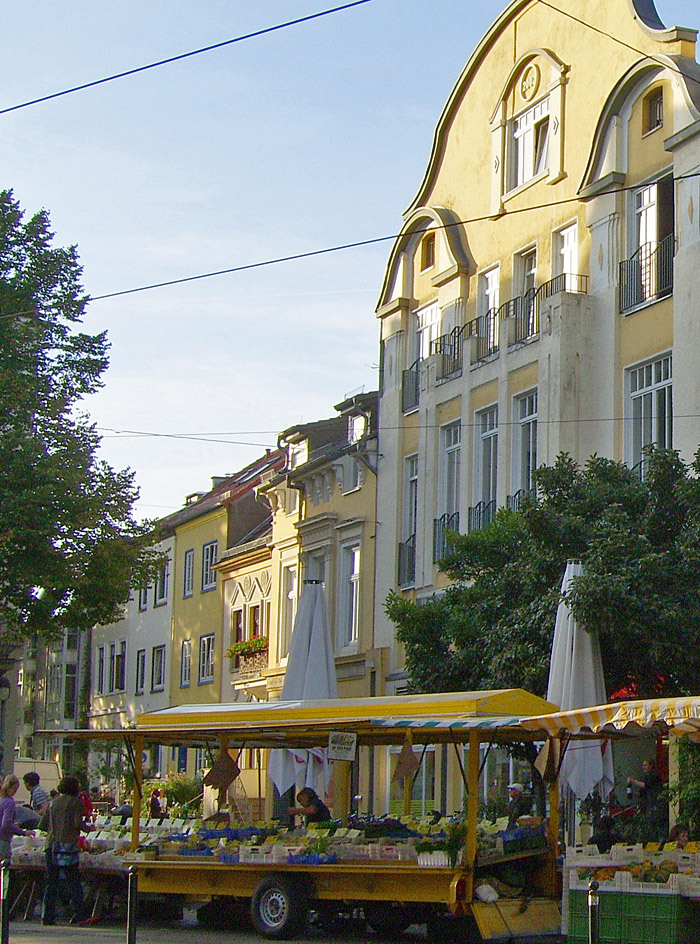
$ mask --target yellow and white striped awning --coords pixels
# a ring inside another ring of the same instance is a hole
[[[534,730],[546,730],[552,737],[567,734],[574,736],[580,735],[621,731],[631,726],[641,729],[664,728],[671,729],[678,734],[689,734],[696,740],[700,740],[700,696],[677,697],[679,698],[636,700],[566,711],[522,719],[520,723],[523,727]]]

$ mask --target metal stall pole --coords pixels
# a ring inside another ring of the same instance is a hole
[[[8,944],[9,940],[9,932],[10,928],[9,924],[10,914],[9,885],[10,875],[9,860],[2,860],[0,863],[0,944]]]
[[[599,919],[599,897],[598,893],[599,883],[593,879],[588,886],[588,917],[589,921],[588,944],[600,944],[600,937],[599,930],[600,926]]]
[[[138,895],[138,872],[136,866],[131,865],[128,870],[127,919],[127,927],[126,944],[135,944],[136,940],[137,897]],[[0,943],[5,944],[5,942]]]

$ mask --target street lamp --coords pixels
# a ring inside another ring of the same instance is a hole
[[[10,696],[11,688],[11,682],[4,676],[0,676],[0,768],[4,773],[4,750],[5,728],[5,706],[7,701]]]

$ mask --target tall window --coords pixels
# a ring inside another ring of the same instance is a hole
[[[499,308],[499,285],[500,271],[498,265],[480,275],[480,294],[478,306],[480,314],[485,314],[489,311]]]
[[[104,693],[105,689],[105,646],[99,646],[97,650],[96,669],[96,694],[100,695]]]
[[[636,264],[633,274],[636,279],[637,303],[653,299],[672,285],[672,244],[672,234],[674,230],[674,182],[670,175],[643,187],[633,193],[634,218],[633,222],[632,247]]]
[[[458,422],[442,427],[441,432],[440,485],[439,505],[442,514],[453,515],[458,511],[459,505],[460,471],[461,441],[461,426]]]
[[[662,448],[672,448],[672,427],[673,419],[672,396],[672,356],[668,355],[628,371],[631,427],[630,444],[630,463],[633,467],[642,461],[644,448],[651,445],[656,445]]]
[[[435,233],[428,233],[423,239],[421,243],[421,270],[425,270],[434,266],[435,262],[436,238]]]
[[[418,311],[418,352],[421,359],[427,358],[430,355],[432,342],[438,338],[440,330],[440,311],[437,304],[432,304]]]
[[[145,649],[139,649],[136,653],[135,691],[135,694],[142,694],[144,690],[145,685],[146,653]]]
[[[280,636],[279,645],[279,659],[285,658],[288,654],[296,614],[297,600],[297,566],[288,566],[283,568],[282,575],[282,587]]]
[[[153,647],[152,652],[151,675],[151,692],[163,691],[165,685],[165,645]]]
[[[167,601],[169,576],[169,562],[166,561],[161,567],[158,572],[156,579],[154,591],[154,606],[164,605]]]
[[[404,504],[403,529],[404,541],[416,533],[417,525],[418,481],[418,456],[409,456],[404,461]]]
[[[515,452],[515,482],[518,490],[530,491],[534,486],[533,474],[537,466],[537,390],[515,399],[515,440],[514,444]]]
[[[339,599],[340,613],[338,645],[340,649],[357,641],[359,637],[359,601],[360,579],[360,545],[341,546]]]
[[[47,715],[53,720],[60,720],[60,715],[62,680],[62,664],[51,664],[48,668],[48,673],[46,695],[46,707]]]
[[[183,585],[183,597],[187,598],[193,596],[194,580],[194,548],[185,551],[184,556]]]
[[[140,611],[146,610],[148,605],[148,586],[139,589],[138,595],[138,607]]]
[[[262,635],[261,612],[261,606],[258,604],[248,606],[248,638],[250,639],[259,637]]]
[[[660,87],[653,90],[645,97],[643,107],[643,133],[645,134],[655,130],[663,125],[663,88]]]
[[[476,414],[476,430],[475,497],[486,504],[496,499],[497,495],[497,464],[498,442],[498,407],[494,406]]]
[[[124,691],[125,687],[126,640],[121,640],[110,644],[109,683],[109,692],[119,692]]]
[[[480,316],[479,321],[479,356],[482,357],[495,352],[499,344],[499,320],[496,314],[500,304],[500,270],[497,266],[481,274],[479,281],[480,290],[477,302],[477,310]]]
[[[213,541],[203,545],[202,564],[202,591],[210,590],[216,587],[216,580],[217,576],[216,572],[213,568],[217,561],[218,553],[218,541]]]
[[[200,684],[212,682],[214,678],[214,646],[215,638],[214,634],[208,634],[200,637],[199,644],[199,671],[198,680]]]
[[[548,170],[549,146],[549,99],[545,98],[512,120],[511,157],[511,176],[510,183],[512,188],[518,187]]]
[[[577,288],[572,277],[578,273],[578,241],[577,224],[575,223],[557,231],[554,235],[554,250],[553,267],[555,276],[564,275],[564,290],[573,290]]]
[[[189,687],[191,680],[192,648],[192,642],[190,638],[183,640],[181,647],[180,683],[181,688]]]
[[[77,663],[65,663],[65,671],[63,701],[63,718],[73,720],[75,717],[77,706]]]

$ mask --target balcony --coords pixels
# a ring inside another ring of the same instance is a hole
[[[453,329],[449,334],[442,335],[432,343],[432,353],[438,356],[436,377],[438,381],[448,379],[461,371],[463,366],[463,350],[464,338],[467,326],[463,325]]]
[[[658,243],[644,243],[630,259],[620,262],[619,279],[619,312],[624,314],[640,306],[671,295],[673,290],[673,264],[675,249],[675,234],[671,233]]]
[[[399,544],[398,549],[398,582],[399,586],[408,586],[413,584],[415,580],[416,537],[415,532],[404,542]]]
[[[468,509],[468,515],[467,528],[469,534],[473,531],[483,530],[486,526],[492,522],[497,508],[495,499],[488,502],[481,501]]]
[[[524,500],[529,497],[534,497],[536,493],[534,489],[527,489],[521,488],[512,495],[508,495],[506,499],[506,507],[511,511],[518,512],[521,510]]]
[[[407,369],[402,372],[402,412],[406,413],[417,408],[419,403],[420,395],[420,360],[418,359]]]
[[[485,359],[498,352],[499,346],[499,324],[498,309],[492,308],[484,315],[478,317],[467,324],[465,328],[466,336],[476,338],[472,362],[476,363]]]
[[[438,563],[444,559],[452,550],[452,543],[450,539],[450,534],[459,531],[459,513],[456,512],[451,515],[447,513],[443,514],[440,518],[434,519],[433,538],[433,562]]]
[[[523,342],[539,334],[540,328],[540,310],[541,302],[563,291],[572,294],[588,294],[588,276],[571,273],[563,273],[535,288],[530,289],[525,295],[514,298],[505,303],[498,309],[499,319],[509,318],[513,319],[514,323],[513,343]]]

